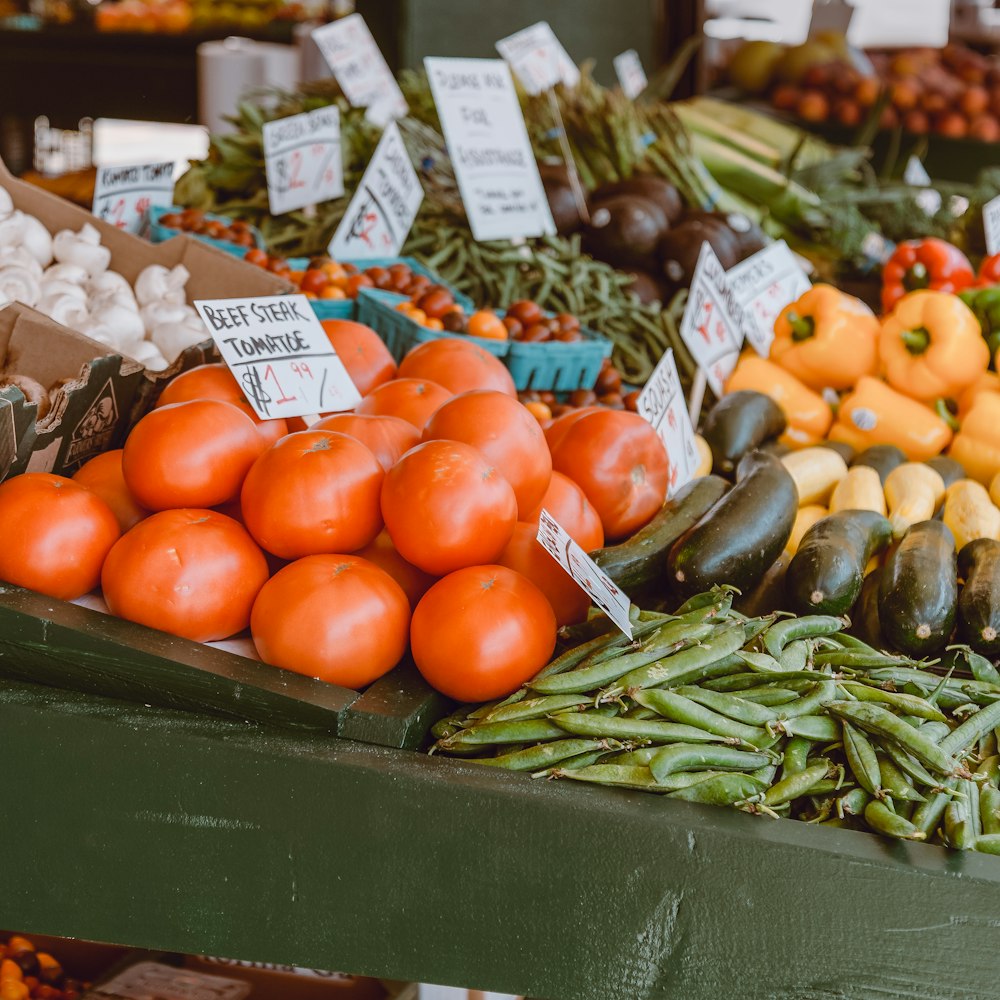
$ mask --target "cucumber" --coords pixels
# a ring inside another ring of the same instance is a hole
[[[844,460],[848,465],[852,464],[857,453],[851,445],[845,442],[833,441],[828,440],[819,442],[818,446],[827,448],[837,452]]]
[[[957,566],[952,532],[941,522],[926,519],[911,526],[885,564],[879,590],[878,611],[881,630],[887,641],[900,651],[919,658],[934,655],[946,645],[955,622],[957,601]]]
[[[876,567],[865,579],[857,600],[850,614],[852,623],[849,632],[876,649],[885,649],[887,645],[881,631],[878,613],[878,599],[879,587],[883,571],[883,567]]]
[[[734,610],[750,617],[764,616],[787,606],[786,593],[786,577],[787,569],[792,557],[788,550],[783,550],[752,589],[736,598],[733,603]]]
[[[892,527],[887,518],[877,512],[866,510],[843,510],[820,520],[806,532],[788,569],[786,585],[791,609],[800,614],[842,615],[848,613],[860,594],[864,580],[864,572],[870,558],[886,548],[892,537]]]
[[[966,478],[967,474],[963,466],[954,459],[943,455],[929,459],[924,463],[939,473],[943,480],[946,488],[950,486],[957,481]]]
[[[669,578],[675,592],[684,598],[706,590],[715,584],[728,583],[747,593],[757,584],[781,553],[791,533],[798,507],[798,496],[794,481],[779,459],[762,452],[754,452],[744,457],[737,469],[736,485],[724,496],[688,531],[671,548],[668,558]]]
[[[766,441],[779,435],[786,429],[787,421],[781,408],[767,395],[749,390],[739,390],[723,397],[706,416],[702,433],[712,452],[714,472],[725,475],[733,472],[740,459]]]
[[[958,574],[965,581],[958,602],[958,631],[960,638],[976,652],[991,659],[1000,658],[1000,541],[984,538],[969,541],[958,554]]]
[[[856,455],[850,463],[852,465],[865,465],[876,469],[883,484],[889,473],[898,466],[907,461],[905,453],[897,447],[892,445],[873,445]]]
[[[614,582],[631,595],[644,588],[667,580],[666,557],[671,545],[690,528],[724,495],[730,484],[719,476],[709,475],[693,480],[666,502],[649,523],[623,543],[603,548],[589,554],[596,563]]]

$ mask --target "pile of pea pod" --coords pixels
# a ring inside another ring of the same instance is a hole
[[[957,646],[948,665],[920,662],[879,651],[843,631],[849,623],[839,617],[773,615],[751,618],[734,611],[732,588],[720,587],[690,599],[673,614],[633,610],[631,641],[602,615],[562,633],[569,646],[519,690],[502,701],[460,709],[432,728],[437,741],[431,750],[541,777],[581,781],[658,793],[674,799],[736,807],[752,813],[790,817],[817,824],[869,830],[892,837],[1000,854],[1000,675],[989,661]]]

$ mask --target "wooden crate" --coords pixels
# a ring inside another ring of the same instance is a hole
[[[152,705],[200,711],[233,718],[328,733],[389,747],[419,747],[432,723],[446,711],[449,704],[426,684],[410,662],[403,663],[360,693],[264,664],[256,660],[175,636],[17,587],[0,584],[0,675],[67,689]]]

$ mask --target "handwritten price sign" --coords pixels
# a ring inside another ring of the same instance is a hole
[[[687,407],[673,353],[669,348],[657,365],[637,399],[637,411],[657,431],[667,451],[669,462],[668,498],[692,480],[698,464],[698,456],[694,441],[695,433]]]
[[[496,47],[503,59],[508,63],[524,89],[530,94],[538,94],[560,83],[574,88],[580,80],[580,73],[548,23],[541,21],[498,41]]]
[[[137,234],[141,229],[146,211],[152,206],[167,206],[172,203],[174,183],[173,179],[174,161],[160,163],[98,168],[92,210],[94,215],[124,231]]]
[[[194,304],[218,346],[223,359],[233,373],[254,410],[261,419],[287,418],[353,409],[361,397],[304,295],[266,297],[201,300]]]
[[[337,198],[344,194],[339,109],[331,106],[265,123],[262,128],[270,214],[278,215]]]
[[[573,579],[631,640],[633,634],[629,616],[630,600],[555,520],[547,510],[543,509],[540,514],[537,540]]]

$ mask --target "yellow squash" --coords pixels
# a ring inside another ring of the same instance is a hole
[[[953,532],[957,551],[970,541],[980,538],[999,539],[1000,535],[1000,511],[994,504],[986,488],[975,480],[964,479],[955,482],[946,490],[942,522]]]
[[[792,477],[798,491],[800,506],[820,504],[825,505],[835,486],[847,475],[848,469],[843,457],[832,449],[818,446],[803,449],[783,456],[781,460]]]
[[[879,474],[874,468],[859,465],[850,468],[847,474],[836,486],[831,497],[829,507],[831,513],[843,510],[870,510],[885,515],[886,511],[885,495]]]
[[[900,539],[913,524],[931,519],[945,495],[945,484],[940,474],[930,467],[919,462],[907,462],[892,470],[886,478],[884,487],[889,519],[893,529],[893,536]]]

